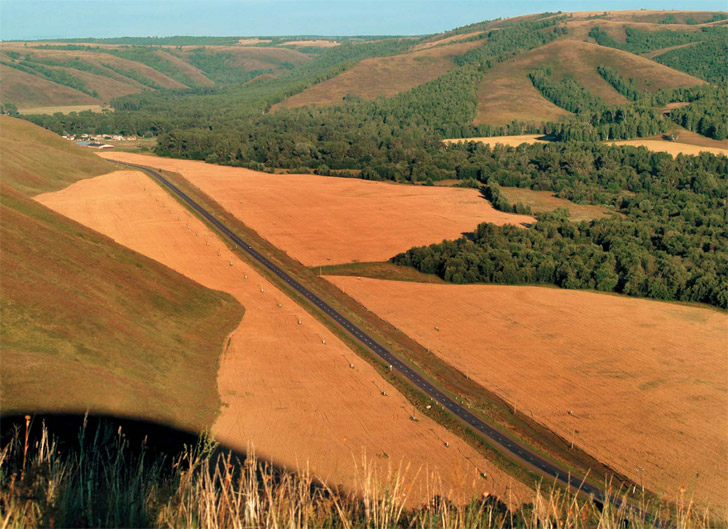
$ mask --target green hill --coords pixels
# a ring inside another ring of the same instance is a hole
[[[28,193],[58,189],[71,182],[113,170],[113,166],[42,129],[19,120],[3,117],[0,147],[0,217],[0,270],[0,349],[2,354],[0,404],[3,414],[34,412],[83,413],[87,411],[143,418],[189,428],[203,429],[211,424],[219,404],[216,386],[217,364],[228,334],[241,319],[243,308],[228,295],[208,289],[90,229],[52,211],[31,199]]]

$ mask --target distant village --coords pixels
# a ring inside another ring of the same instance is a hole
[[[138,138],[135,136],[109,135],[95,135],[83,134],[78,136],[74,135],[62,135],[63,138],[69,141],[74,141],[77,145],[91,148],[102,149],[113,149],[115,146],[104,142],[109,141],[133,141]]]

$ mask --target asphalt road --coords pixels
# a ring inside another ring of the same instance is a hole
[[[475,431],[486,437],[495,445],[540,472],[565,484],[581,490],[601,501],[604,496],[601,490],[578,479],[572,478],[567,471],[556,466],[492,427],[445,394],[383,346],[316,295],[311,292],[233,232],[224,224],[172,183],[154,170],[147,167],[120,162],[114,162],[143,171],[156,179],[195,210],[239,247],[315,305],[328,316],[386,363],[406,377],[410,382]]]

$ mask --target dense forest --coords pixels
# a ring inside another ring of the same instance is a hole
[[[609,33],[599,26],[595,26],[589,34],[598,44],[619,49],[637,54],[652,52],[677,46],[681,48],[668,50],[654,57],[654,60],[672,68],[685,72],[713,83],[728,81],[728,61],[724,60],[728,52],[728,25],[702,27],[699,31],[644,31],[629,27],[625,29],[626,37],[624,43],[614,39]]]
[[[604,204],[616,212],[611,218],[571,223],[565,211],[537,215],[538,222],[530,228],[481,224],[473,236],[410,250],[393,258],[395,263],[414,267],[456,283],[485,282],[508,284],[551,284],[565,288],[592,289],[665,300],[696,301],[728,309],[728,158],[703,154],[699,157],[672,156],[629,147],[612,147],[590,144],[557,144],[491,148],[472,144],[451,149],[464,150],[469,168],[461,172],[492,188],[493,184],[554,191],[561,197],[581,203]]]
[[[412,48],[419,39],[385,39],[354,43],[350,42],[323,51],[304,64],[289,68],[275,78],[253,78],[268,71],[230,73],[227,54],[199,48],[184,51],[187,58],[221,86],[151,92],[122,97],[113,101],[115,112],[26,117],[34,122],[59,133],[119,133],[158,136],[157,154],[263,169],[279,168],[327,174],[331,171],[355,170],[366,178],[416,181],[452,178],[455,170],[437,140],[447,137],[466,137],[533,132],[551,134],[560,141],[597,141],[649,136],[666,132],[671,125],[661,109],[671,101],[693,102],[701,98],[712,107],[710,114],[695,118],[705,105],[699,104],[675,112],[675,122],[715,139],[723,139],[726,127],[721,121],[728,108],[724,87],[709,86],[701,92],[667,89],[651,95],[636,90],[635,83],[612,68],[599,66],[599,74],[632,101],[623,105],[607,105],[573,79],[555,79],[546,68],[531,71],[531,80],[546,98],[575,114],[556,123],[511,123],[507,125],[472,125],[477,109],[477,86],[486,70],[523,52],[559,38],[568,33],[564,15],[545,14],[540,18],[511,22],[489,30],[484,23],[461,28],[455,32],[484,31],[473,38],[483,43],[454,60],[459,66],[441,77],[393,97],[367,101],[349,95],[337,106],[270,111],[274,104],[310,86],[336,76],[364,58],[399,54]],[[161,60],[151,47],[130,46],[113,53],[155,66]],[[632,45],[649,40],[640,33],[629,32]],[[657,45],[673,42],[666,37],[656,36]],[[168,54],[183,53],[178,50],[166,48]],[[131,77],[133,72],[117,72]]]

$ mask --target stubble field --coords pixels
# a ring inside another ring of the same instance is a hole
[[[201,222],[182,211],[181,207],[141,172],[121,171],[73,184],[64,190],[40,196],[40,202],[187,276],[205,286],[230,293],[247,308],[241,324],[231,335],[218,372],[218,388],[223,405],[212,431],[218,441],[244,452],[253,446],[262,457],[293,470],[307,465],[316,475],[332,484],[352,484],[364,453],[379,470],[409,465],[409,478],[414,478],[411,499],[417,502],[436,492],[461,500],[486,491],[504,497],[509,489],[517,497],[524,497],[527,489],[490,465],[470,447],[427,418],[419,415],[417,422],[410,420],[411,408],[407,400],[325,328],[233,254]],[[423,475],[436,470],[442,481],[428,488]],[[480,478],[477,471],[488,468],[488,480]]]
[[[712,309],[578,291],[548,288],[483,285],[443,285],[332,276],[328,279],[418,342],[518,408],[619,471],[674,500],[682,486],[700,502],[723,510],[728,492],[728,419],[724,411],[728,408],[728,315]]]
[[[521,224],[534,222],[533,217],[496,211],[475,189],[425,187],[311,175],[273,175],[240,168],[223,167],[200,162],[163,158],[127,153],[101,153],[103,157],[178,172],[270,242],[304,264],[310,266],[385,260],[413,246],[430,244],[458,237],[464,232],[471,232],[481,222]]]

